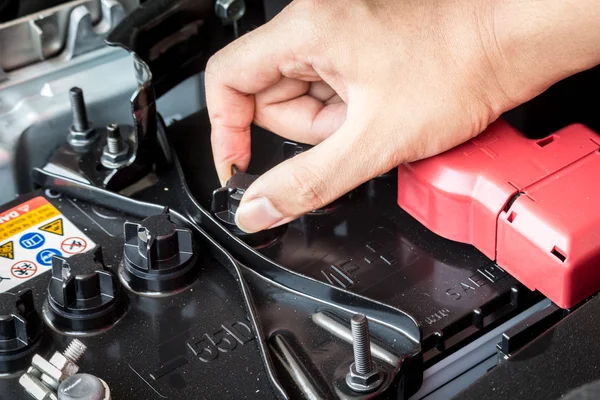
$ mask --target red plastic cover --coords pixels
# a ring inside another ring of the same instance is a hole
[[[503,121],[497,121],[475,139],[435,157],[400,166],[398,170],[398,204],[432,231],[446,238],[473,245],[529,288],[538,290],[564,309],[571,307],[600,289],[600,186],[595,181],[600,174],[600,137],[584,125],[571,125],[542,140],[530,140]]]

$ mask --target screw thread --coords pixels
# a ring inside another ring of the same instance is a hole
[[[73,125],[73,129],[78,132],[86,132],[89,128],[89,121],[88,123],[86,108],[82,90],[77,87],[75,87],[70,90],[70,98],[71,104]]]
[[[116,154],[122,150],[122,139],[120,135],[120,130],[118,125],[114,124],[109,124],[107,127],[107,142],[108,152],[112,154]]]
[[[70,343],[66,349],[63,353],[63,355],[71,360],[71,361],[76,362],[82,357],[86,350],[87,346],[77,339],[73,339]]]
[[[374,367],[372,360],[370,346],[370,337],[368,325],[368,320],[364,314],[355,314],[351,320],[351,330],[353,341],[353,348],[356,372],[360,374],[367,374],[372,372]]]

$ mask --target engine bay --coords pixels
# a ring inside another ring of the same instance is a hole
[[[252,127],[252,161],[247,171],[237,171],[222,188],[213,165],[209,120],[203,95],[203,72],[209,57],[233,39],[276,16],[286,2],[249,0],[213,1],[184,0],[39,2],[39,6],[8,0],[0,3],[0,135],[3,189],[0,222],[0,399],[299,398],[496,399],[562,398],[599,379],[596,367],[600,352],[595,342],[600,275],[596,273],[600,247],[596,201],[600,193],[591,179],[598,171],[600,117],[596,93],[600,86],[600,69],[596,68],[566,79],[531,101],[507,113],[480,136],[444,154],[393,169],[326,206],[285,225],[254,234],[242,233],[233,222],[242,194],[256,178],[274,166],[307,150],[311,146],[286,140],[259,127]]]

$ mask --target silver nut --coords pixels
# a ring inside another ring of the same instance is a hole
[[[381,384],[383,380],[383,375],[377,368],[373,368],[371,373],[365,374],[359,374],[356,370],[354,362],[350,367],[350,369],[346,377],[346,382],[351,389],[355,391],[362,392],[367,392],[372,391],[378,388]]]
[[[79,371],[79,367],[73,361],[69,359],[59,352],[55,352],[53,356],[50,358],[49,362],[61,371],[62,375],[60,381],[61,381],[75,374]]]
[[[231,21],[237,21],[241,19],[244,15],[246,10],[246,6],[244,0],[217,0],[215,6],[215,11],[218,17],[224,20]]]
[[[104,167],[112,169],[117,168],[123,165],[128,161],[130,157],[129,152],[129,147],[127,143],[123,143],[120,151],[115,153],[109,152],[108,147],[109,146],[105,146],[101,158],[101,163]]]
[[[71,126],[67,140],[70,145],[74,147],[83,147],[88,146],[93,143],[97,140],[99,136],[94,128],[92,127],[85,131],[81,132],[75,131]]]

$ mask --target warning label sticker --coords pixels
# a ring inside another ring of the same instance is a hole
[[[37,197],[6,211],[0,213],[0,292],[5,292],[32,278],[50,270],[53,256],[60,256],[67,258],[74,254],[78,254],[94,247],[95,243],[63,215],[50,203],[43,197]]]

